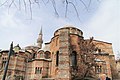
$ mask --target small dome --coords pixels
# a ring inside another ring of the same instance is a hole
[[[37,46],[28,46],[24,48],[27,50],[33,50],[38,51],[40,48]]]

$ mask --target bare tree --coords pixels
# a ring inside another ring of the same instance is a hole
[[[29,10],[31,15],[31,19],[32,17],[33,11],[32,10],[33,8],[32,7],[33,5],[37,5],[40,6],[42,4],[46,5],[49,4],[53,7],[55,14],[55,15],[59,16],[58,8],[59,9],[58,7],[57,9],[57,3],[58,1],[62,2],[62,4],[66,5],[64,7],[65,11],[65,15],[64,13],[65,17],[67,17],[69,7],[72,6],[74,9],[74,13],[75,11],[76,15],[78,18],[79,19],[78,5],[77,7],[76,5],[76,1],[80,6],[81,4],[79,3],[83,3],[82,4],[88,12],[88,7],[89,7],[92,1],[93,0],[88,0],[87,2],[89,3],[87,3],[83,0],[4,0],[6,1],[2,0],[0,2],[0,7],[1,7],[5,5],[6,6],[7,4],[9,10],[12,6],[13,6],[20,10],[21,10],[23,7],[26,12],[29,8]],[[95,0],[98,1],[99,3],[99,0]]]
[[[79,65],[81,66],[78,66],[77,70],[73,70],[73,75],[72,73],[73,79],[74,80],[78,79],[83,80],[87,77],[89,77],[94,78],[95,76],[94,68],[97,64],[96,65],[95,58],[96,58],[94,54],[94,53],[96,49],[94,44],[93,43],[93,37],[88,40],[85,40],[81,41],[80,45],[81,53],[79,57],[81,57],[81,63]]]

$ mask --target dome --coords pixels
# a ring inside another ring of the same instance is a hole
[[[67,29],[68,30],[70,34],[75,34],[81,36],[83,36],[83,32],[79,29],[75,27],[70,25],[67,25],[55,31],[54,36],[60,35],[59,34],[61,30],[66,30]]]
[[[40,48],[37,46],[28,46],[24,48],[27,50],[32,50],[32,49],[36,51],[38,51]]]

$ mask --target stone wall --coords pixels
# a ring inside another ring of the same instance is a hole
[[[59,59],[58,72],[57,79],[55,80],[70,80],[71,76],[70,78],[70,61],[69,63],[70,59],[69,61],[70,47],[70,46],[69,42],[70,44],[69,39],[69,33],[68,29],[63,29],[65,30],[60,30],[59,41],[59,45],[60,43],[59,48]]]

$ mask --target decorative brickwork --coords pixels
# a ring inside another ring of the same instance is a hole
[[[91,80],[97,80],[98,78],[105,79],[106,75],[107,76],[112,79],[114,79],[116,71],[116,66],[115,60],[112,48],[112,44],[110,43],[96,40],[92,40],[95,48],[97,48],[94,52],[92,56],[94,56],[93,60],[91,62],[90,57],[90,50],[85,51],[87,45],[81,45],[85,42],[87,42],[91,40],[89,39],[84,39],[83,34],[83,32],[77,28],[70,26],[64,26],[64,27],[59,29],[55,31],[53,38],[51,38],[51,41],[47,43],[45,43],[45,47],[42,49],[41,50],[43,41],[42,38],[42,29],[40,32],[37,42],[39,44],[32,46],[28,46],[23,49],[18,45],[14,47],[15,54],[12,56],[11,56],[8,70],[6,79],[13,80],[74,80],[75,78],[79,80],[81,77],[85,77],[83,76],[88,74],[85,73],[85,70],[90,72],[89,73],[93,73],[95,74],[91,76],[95,76],[95,78]],[[0,80],[1,80],[3,76],[4,68],[6,62],[5,60],[7,59],[9,50],[1,50],[0,53]],[[84,65],[93,63],[94,61],[96,65],[91,67],[87,67]],[[116,65],[119,67],[119,65],[120,63]],[[86,63],[84,62],[85,60],[86,62]],[[90,76],[88,76],[89,77],[90,79]]]
[[[59,35],[59,41],[60,39],[59,46],[59,61],[58,72],[59,70],[58,75],[56,80],[59,79],[57,80],[62,80],[67,79],[65,80],[70,80],[70,70],[69,57],[70,52],[69,48],[70,50],[69,46],[70,48],[69,43],[69,33],[68,29],[66,29],[58,31],[60,32]]]

